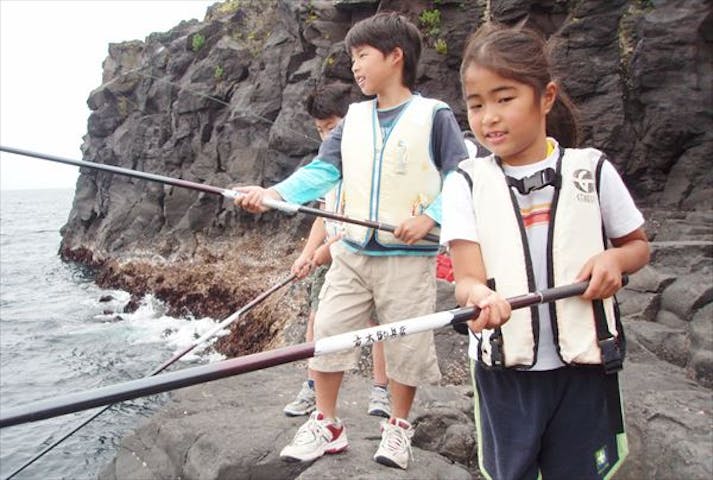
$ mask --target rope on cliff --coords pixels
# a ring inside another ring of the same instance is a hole
[[[69,159],[11,147],[0,146],[0,151],[59,163],[105,171],[141,179],[195,190],[207,193],[218,194],[231,199],[237,198],[243,195],[242,193],[232,190],[156,174],[143,172],[127,168],[79,160]],[[304,206],[297,204],[269,199],[265,199],[263,205],[289,214],[301,213],[315,217],[322,217],[338,222],[349,223],[392,233],[396,230],[395,226],[375,221],[355,219],[319,209]],[[428,234],[422,239],[435,243],[439,242],[438,235]]]
[[[46,419],[95,407],[159,393],[287,363],[346,350],[443,327],[462,323],[479,315],[479,309],[473,306],[450,310],[358,330],[295,345],[226,360],[212,364],[184,369],[154,377],[136,380],[54,398],[4,410],[0,415],[0,428]],[[585,281],[534,292],[507,299],[513,310],[583,294],[589,282]]]
[[[158,374],[173,364],[181,358],[214,336],[222,330],[228,327],[251,309],[259,304],[275,292],[296,279],[296,275],[293,274],[275,284],[273,286],[261,293],[245,305],[218,324],[212,329],[194,341],[188,346],[157,367],[147,374],[144,379]],[[11,473],[5,480],[9,480],[17,475],[60,444],[113,406],[113,402],[109,404],[78,425],[69,432],[50,445],[20,467]]]

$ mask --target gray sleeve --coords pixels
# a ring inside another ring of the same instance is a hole
[[[441,108],[435,113],[433,122],[432,131],[431,150],[433,154],[434,163],[444,175],[457,167],[460,162],[468,158],[468,154],[462,133],[453,113],[449,108]]]
[[[341,143],[344,119],[331,131],[329,135],[321,144],[318,151],[317,158],[322,161],[331,164],[341,172],[342,170]]]

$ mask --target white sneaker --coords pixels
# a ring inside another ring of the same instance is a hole
[[[381,442],[373,458],[377,462],[384,465],[403,469],[407,469],[410,457],[412,457],[411,440],[414,433],[414,429],[408,421],[401,419],[391,419],[382,423],[382,437]]]
[[[348,448],[348,442],[344,426],[338,418],[333,422],[325,418],[321,412],[314,411],[306,423],[300,427],[291,443],[281,450],[280,457],[288,461],[300,461],[304,462],[313,460],[327,454],[340,453]]]
[[[315,410],[316,406],[315,391],[311,388],[306,380],[302,386],[294,401],[284,407],[283,412],[288,416],[299,416],[308,415]]]
[[[368,414],[388,418],[391,416],[390,398],[388,392],[385,388],[374,386],[372,388],[368,405]]]

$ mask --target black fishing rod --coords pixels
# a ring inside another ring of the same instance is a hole
[[[330,354],[358,347],[368,346],[374,343],[461,323],[476,318],[480,311],[478,307],[472,306],[445,311],[345,333],[295,345],[226,360],[208,365],[188,368],[174,372],[99,388],[90,391],[80,392],[7,409],[0,413],[0,428],[36,421],[114,403],[185,387],[308,358]],[[538,291],[507,299],[513,310],[583,294],[590,282],[586,281]]]
[[[109,172],[140,179],[191,189],[207,193],[216,194],[232,199],[239,198],[245,194],[235,190],[227,189],[176,178],[110,165],[71,159],[0,145],[0,151],[59,163]],[[375,221],[356,219],[330,212],[297,204],[265,198],[262,205],[290,214],[300,213],[316,217],[321,217],[340,222],[354,224],[392,233],[396,230],[395,226]],[[422,240],[438,243],[439,237],[433,234],[427,234]]]
[[[205,342],[240,318],[240,316],[246,313],[254,307],[261,303],[272,294],[289,283],[296,279],[296,275],[292,274],[291,275],[277,283],[260,294],[238,310],[222,321],[212,329],[206,333],[166,361],[147,374],[146,378],[156,375],[170,366],[197,347]],[[74,434],[113,406],[112,402],[77,426],[10,474],[5,480],[10,480]]]

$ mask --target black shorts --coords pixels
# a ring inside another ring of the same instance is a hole
[[[547,371],[495,370],[489,369],[471,360],[471,371],[473,376],[479,464],[484,477],[496,480],[536,480],[539,476],[546,480],[581,480],[609,478],[615,473],[629,452],[623,425],[621,400],[617,375],[605,375],[601,367],[566,367]]]

